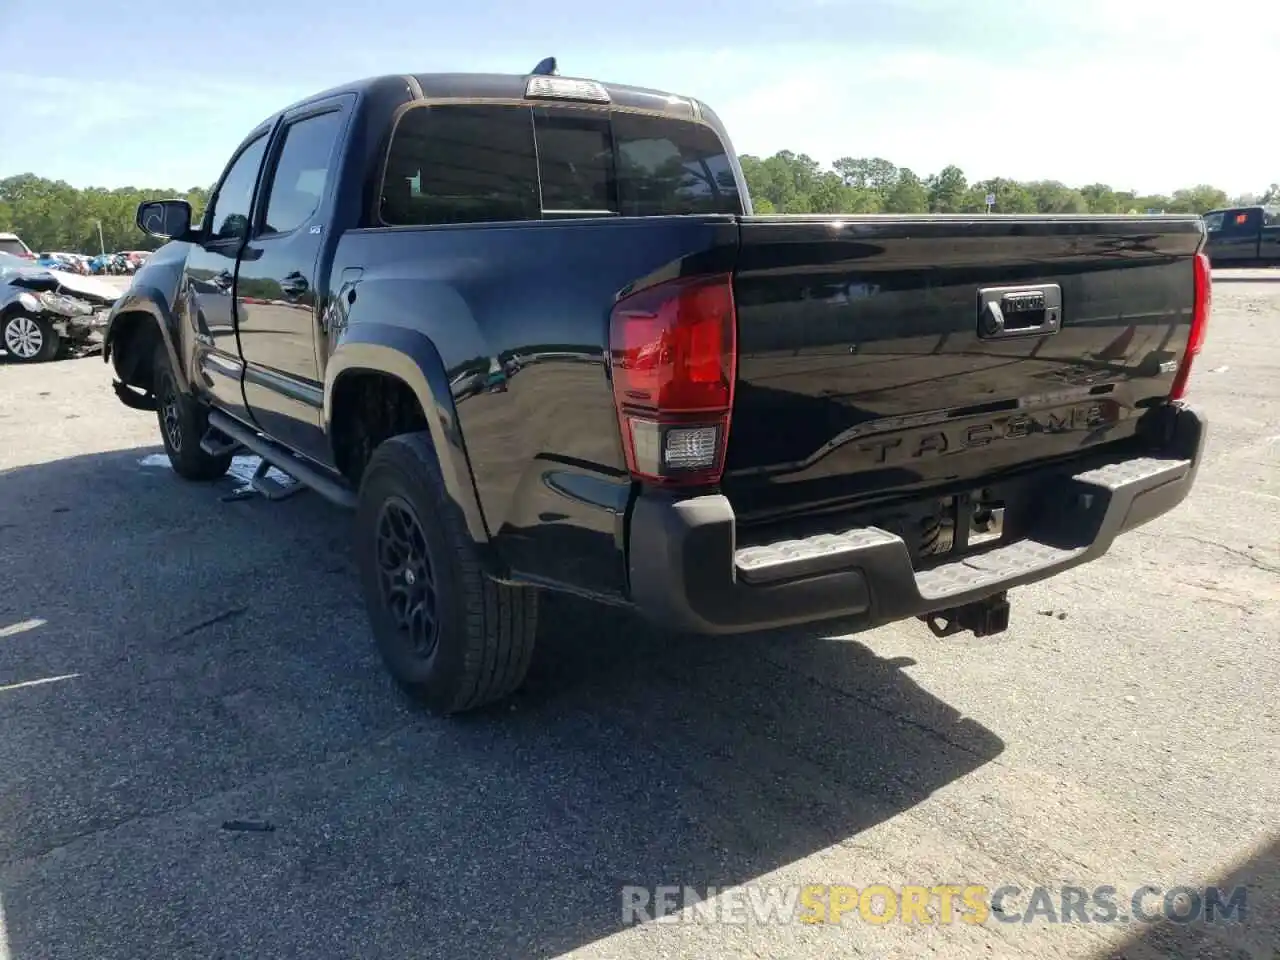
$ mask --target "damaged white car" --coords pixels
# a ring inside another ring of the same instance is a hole
[[[87,353],[99,349],[109,309],[121,295],[114,285],[99,279],[35,266],[31,261],[0,253],[0,353],[7,354],[7,360],[27,363],[51,360],[64,356]]]

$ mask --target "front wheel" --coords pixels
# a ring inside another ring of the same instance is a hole
[[[48,321],[41,317],[21,312],[16,312],[7,317],[0,326],[0,341],[10,357],[19,362],[30,363],[49,361],[58,357],[61,337]]]
[[[448,494],[428,434],[410,434],[389,439],[375,449],[361,481],[355,528],[357,562],[372,631],[385,664],[396,681],[434,713],[445,715],[466,711],[507,696],[522,684],[531,661],[536,631],[538,595],[534,588],[497,583],[484,572],[460,511]]]
[[[208,410],[178,387],[165,345],[161,342],[157,347],[153,361],[153,386],[158,420],[163,444],[174,472],[185,479],[205,482],[218,479],[226,474],[232,462],[232,454],[214,456],[207,453],[200,447],[200,442],[208,428]]]

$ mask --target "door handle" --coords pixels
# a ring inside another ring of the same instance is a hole
[[[300,273],[292,273],[283,278],[280,283],[281,289],[285,296],[291,298],[296,298],[300,297],[306,293],[308,288],[307,280]]]
[[[1003,339],[1019,337],[1052,335],[1060,331],[1062,320],[1061,288],[1057,283],[1037,286],[988,288],[978,291],[978,336],[984,339]]]

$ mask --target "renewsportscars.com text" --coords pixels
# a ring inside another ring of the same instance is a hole
[[[626,886],[620,891],[623,924],[651,922],[749,924],[837,924],[848,922],[933,925],[1003,923],[1127,924],[1167,921],[1178,923],[1240,923],[1246,919],[1248,905],[1246,888],[1140,886],[1126,891],[1111,885],[1093,886],[1031,887],[946,884],[893,886],[877,884],[859,888],[851,885],[812,884],[788,886],[756,885],[728,888],[663,885],[654,887]]]

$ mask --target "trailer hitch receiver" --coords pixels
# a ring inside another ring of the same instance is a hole
[[[1005,632],[1009,627],[1010,607],[1007,598],[1007,590],[962,606],[932,612],[921,617],[936,637],[945,638],[961,632],[970,631],[977,637],[985,637]]]

